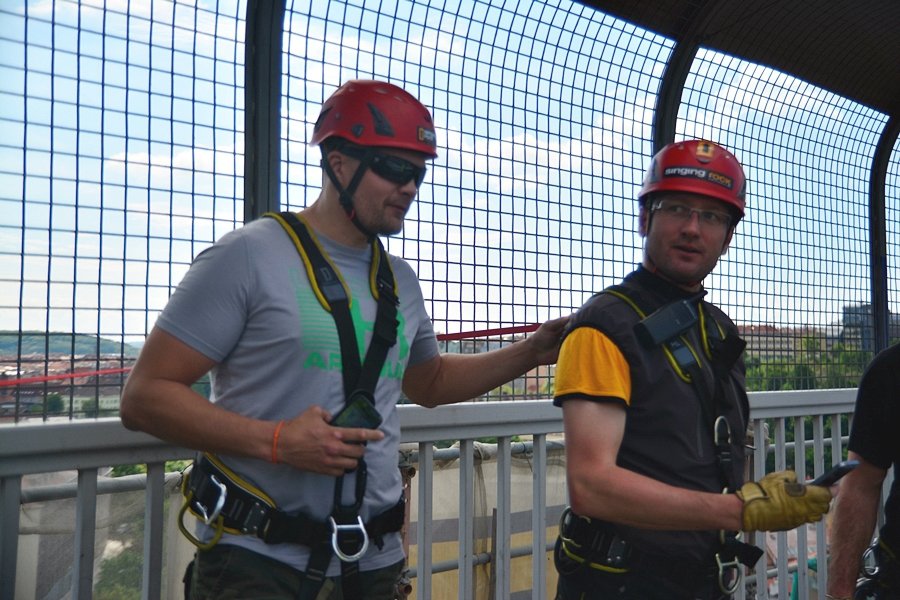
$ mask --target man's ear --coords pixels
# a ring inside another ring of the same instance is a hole
[[[724,256],[728,250],[734,234],[736,226],[730,228],[723,243],[722,252],[721,250],[720,256]]]
[[[342,174],[341,171],[346,165],[345,155],[335,149],[326,154],[323,160],[327,161],[332,170],[338,177],[340,179]]]
[[[645,206],[641,206],[639,214],[639,233],[641,237],[646,237],[649,231],[649,227],[650,211]]]

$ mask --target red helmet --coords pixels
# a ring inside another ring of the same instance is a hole
[[[408,92],[390,83],[367,80],[352,80],[344,84],[326,100],[314,127],[310,145],[317,145],[335,135],[358,145],[389,147],[420,152],[432,158],[436,157],[436,137],[432,118],[427,108]]]
[[[643,205],[645,195],[656,192],[675,191],[699,194],[720,200],[735,208],[742,219],[745,212],[746,181],[742,167],[733,154],[721,146],[712,142],[703,140],[689,140],[669,144],[656,153],[645,176],[638,198]]]

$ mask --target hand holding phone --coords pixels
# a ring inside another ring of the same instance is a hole
[[[854,469],[859,465],[859,461],[855,460],[848,460],[839,463],[823,474],[811,481],[807,482],[807,485],[815,485],[825,487],[829,487],[835,484],[840,479]]]

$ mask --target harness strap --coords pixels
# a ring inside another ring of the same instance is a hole
[[[702,295],[695,296],[697,303],[696,315],[679,313],[671,318],[665,314],[671,307],[680,308],[686,300],[679,300],[663,306],[649,315],[628,292],[626,286],[614,285],[601,292],[611,294],[623,301],[634,310],[641,320],[636,327],[637,336],[644,341],[652,337],[662,349],[677,375],[694,388],[712,432],[720,480],[725,492],[738,488],[735,478],[731,445],[731,426],[724,416],[725,386],[731,370],[746,346],[744,341],[734,336],[726,336],[721,326],[703,310]],[[725,593],[734,593],[740,577],[729,577],[729,571],[739,572],[739,564],[754,566],[762,555],[762,550],[738,539],[739,532],[720,531],[720,550],[715,556],[720,589]],[[703,348],[712,372],[713,390],[706,382],[699,353],[685,335],[698,321]],[[647,324],[653,322],[654,316],[664,317],[658,321],[665,324],[667,331],[658,338],[651,335]]]
[[[732,590],[722,589],[723,593],[733,593],[740,579],[739,560],[742,555],[730,552],[731,548],[723,548],[703,563],[671,555],[663,555],[647,552],[621,537],[610,523],[579,516],[567,508],[560,519],[560,534],[555,547],[554,561],[561,575],[569,577],[592,572],[599,572],[615,574],[636,573],[651,573],[656,577],[670,581],[688,590],[694,590],[706,580],[717,580],[721,587],[726,581]],[[761,552],[758,548],[750,547]]]
[[[279,213],[265,213],[280,223],[294,243],[321,304],[332,315],[337,329],[341,351],[345,403],[360,394],[374,404],[374,391],[389,350],[396,343],[398,324],[397,316],[399,302],[394,277],[387,254],[379,238],[367,233],[372,249],[369,283],[371,292],[377,303],[376,318],[371,339],[362,362],[350,310],[351,294],[337,268],[329,259],[305,221],[293,212],[285,211]],[[333,553],[341,559],[344,598],[354,600],[361,595],[357,562],[366,551],[368,544],[368,533],[358,514],[364,497],[366,484],[366,464],[360,459],[356,474],[356,498],[352,505],[342,505],[343,476],[337,479],[330,523],[333,529],[330,546],[323,542],[311,546],[309,567],[300,598],[315,598]],[[354,213],[349,199],[364,171],[361,166],[346,190],[341,191],[341,201],[354,223],[364,231]],[[346,553],[342,548],[355,533],[361,537],[360,545]]]
[[[370,240],[376,238],[376,234],[363,225],[356,212],[353,203],[353,196],[364,175],[371,165],[373,151],[372,147],[365,147],[364,153],[359,159],[360,163],[348,186],[344,188],[331,167],[323,147],[323,157],[320,163],[323,169],[339,193],[339,201],[347,216],[356,227]]]
[[[332,314],[337,328],[341,348],[343,381],[346,399],[356,390],[362,390],[372,393],[389,349],[396,343],[398,322],[397,315],[398,299],[395,280],[386,251],[377,237],[372,240],[372,262],[370,268],[370,290],[377,303],[377,311],[373,334],[363,362],[359,358],[360,352],[349,308],[352,301],[349,289],[336,267],[327,256],[312,232],[302,218],[289,210],[278,213],[267,213],[263,215],[276,219],[292,239],[303,261],[317,297],[324,309]]]

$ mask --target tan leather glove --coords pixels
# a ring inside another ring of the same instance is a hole
[[[796,474],[790,470],[772,472],[757,482],[747,482],[736,494],[743,502],[742,519],[744,531],[773,531],[790,530],[802,524],[819,521],[828,510],[832,496],[830,490],[826,487],[802,484],[797,482]]]

